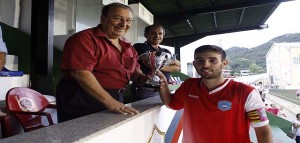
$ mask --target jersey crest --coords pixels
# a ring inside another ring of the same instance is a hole
[[[227,111],[231,109],[231,107],[232,103],[229,101],[219,101],[218,104],[218,108],[223,111]]]

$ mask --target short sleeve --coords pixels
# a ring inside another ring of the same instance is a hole
[[[5,42],[3,41],[2,34],[2,30],[0,25],[0,52],[3,52],[7,54],[7,48]]]
[[[249,95],[246,101],[245,105],[245,109],[247,116],[250,121],[252,127],[261,127],[267,125],[269,122],[268,118],[266,113],[264,104],[260,96],[260,95],[257,90],[254,89]]]
[[[86,33],[82,32],[75,35],[74,35],[67,40],[65,44],[64,49],[61,65],[61,69],[76,69],[92,71],[97,61],[97,57],[95,55],[95,45],[96,45],[93,41],[91,36]]]
[[[171,109],[175,110],[179,110],[183,108],[184,108],[185,95],[186,97],[189,93],[190,88],[191,90],[192,82],[192,78],[189,79],[185,80],[175,92],[176,93],[172,94],[172,98],[169,104],[168,105]]]
[[[299,120],[298,122],[296,118],[295,120],[292,121],[292,124],[297,123],[295,124],[299,124]]]

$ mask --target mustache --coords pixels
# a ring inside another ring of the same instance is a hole
[[[203,71],[206,70],[212,70],[209,68],[203,68],[199,70]]]

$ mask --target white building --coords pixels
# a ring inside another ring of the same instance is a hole
[[[250,71],[247,69],[245,70],[240,70],[241,77],[242,76],[249,76],[250,75]]]
[[[267,72],[269,76],[271,84],[280,86],[279,87],[279,88],[284,89],[292,89],[299,88],[300,86],[300,42],[296,42],[298,43],[274,43],[267,53],[265,57],[266,57],[266,62]]]

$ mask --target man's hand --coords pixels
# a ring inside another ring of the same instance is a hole
[[[166,78],[162,72],[160,71],[158,71],[157,74],[159,76],[160,80],[160,88],[166,88],[167,85],[168,87],[168,83]]]
[[[84,90],[90,95],[96,98],[99,102],[103,103],[106,108],[107,106],[107,109],[111,110],[117,113],[124,114],[129,114],[134,115],[140,113],[137,110],[124,104],[116,100],[103,88],[102,87],[96,79],[94,75],[89,71],[83,70],[72,70],[71,72],[71,76],[78,82],[83,89]]]
[[[176,60],[173,61],[168,64],[169,65],[161,69],[162,71],[167,72],[171,72],[180,71],[181,66],[180,61]]]
[[[0,52],[0,72],[2,70],[5,64],[5,60],[6,54],[4,52]]]
[[[154,74],[148,74],[146,75],[140,76],[138,79],[138,83],[141,84],[145,84],[146,82],[154,77]]]
[[[158,77],[159,75],[160,81],[160,96],[163,103],[165,105],[168,107],[168,105],[172,97],[169,90],[168,85],[167,79],[166,78],[163,74],[163,73],[159,71],[160,72],[157,72]]]
[[[112,98],[113,99],[111,99],[108,101],[104,102],[104,105],[110,110],[117,113],[125,115],[129,114],[131,115],[135,115],[139,113],[139,111],[128,105],[122,103]]]

